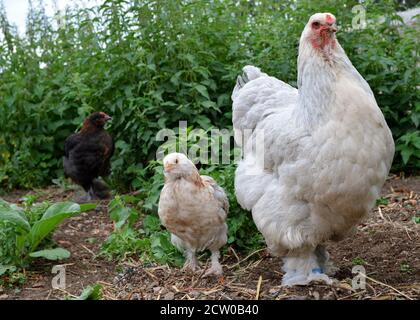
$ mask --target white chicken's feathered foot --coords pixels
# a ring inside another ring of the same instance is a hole
[[[328,256],[324,254],[327,252],[324,251],[316,249],[309,249],[297,252],[292,252],[286,257],[284,259],[283,271],[286,272],[282,280],[282,286],[306,285],[314,281],[321,281],[327,284],[332,284],[332,280],[324,273],[323,266],[328,260]]]
[[[212,275],[221,276],[223,273],[222,267],[219,261],[220,255],[219,251],[213,251],[211,257],[211,267],[205,272],[204,277],[206,277]]]
[[[197,259],[195,255],[195,252],[190,250],[186,250],[185,253],[186,260],[182,269],[184,271],[189,270],[193,271],[197,271],[200,267]]]
[[[334,266],[332,262],[329,258],[330,256],[324,245],[318,245],[315,250],[315,255],[316,255],[321,268],[323,272],[329,276],[333,276],[338,270],[338,268]]]

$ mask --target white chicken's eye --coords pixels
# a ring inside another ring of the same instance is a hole
[[[320,23],[317,21],[316,21],[312,23],[312,27],[316,29],[318,29],[320,27]]]
[[[178,159],[175,159],[175,164],[178,164]]]

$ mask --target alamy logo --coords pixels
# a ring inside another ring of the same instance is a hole
[[[66,287],[66,269],[65,265],[56,265],[54,266],[53,267],[51,273],[56,274],[52,279],[51,284],[53,289],[65,289]]]
[[[352,268],[352,273],[357,275],[352,279],[352,288],[355,290],[359,289],[364,290],[366,289],[366,271],[364,267],[360,265],[357,265]]]
[[[355,5],[351,10],[355,15],[352,20],[352,28],[355,30],[361,29],[365,29],[367,25],[366,18],[366,10],[364,6],[362,5]]]

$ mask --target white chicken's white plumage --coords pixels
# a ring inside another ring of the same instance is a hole
[[[171,233],[172,244],[185,253],[186,258],[185,267],[194,270],[199,266],[195,254],[208,248],[211,252],[211,266],[204,275],[222,275],[222,268],[219,262],[219,250],[227,241],[227,230],[226,219],[229,207],[228,199],[223,189],[209,176],[200,176],[195,166],[183,153],[171,153],[163,159],[164,167],[165,183],[160,195],[158,213],[162,223]]]
[[[238,165],[235,180],[235,189],[238,202],[245,208],[252,211],[253,219],[266,241],[268,247],[274,255],[284,256],[284,285],[306,284],[313,280],[332,281],[325,273],[329,272],[328,254],[323,245],[326,240],[340,240],[369,212],[379,194],[390,168],[394,153],[394,143],[391,133],[367,83],[353,66],[335,37],[335,17],[328,13],[319,13],[312,16],[305,27],[300,40],[298,62],[298,90],[252,66],[245,67],[243,76],[239,77],[232,95],[233,105],[233,123],[236,142],[243,147],[244,157]],[[254,145],[259,133],[264,135],[263,156]],[[242,139],[246,132],[251,132],[249,139]]]

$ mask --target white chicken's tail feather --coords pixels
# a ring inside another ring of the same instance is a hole
[[[292,107],[296,104],[298,95],[297,89],[290,86],[282,81],[268,75],[256,67],[247,65],[243,69],[243,74],[237,78],[237,82],[232,94],[232,111],[233,109],[232,118],[235,142],[241,147],[244,136],[245,130],[252,131],[257,127],[258,123],[270,115],[287,112],[285,107]],[[285,119],[289,115],[285,114],[281,117]]]
[[[242,69],[243,73],[237,77],[236,85],[235,86],[231,97],[233,101],[237,95],[239,91],[245,84],[262,76],[267,76],[267,74],[263,73],[258,67],[247,65]]]

